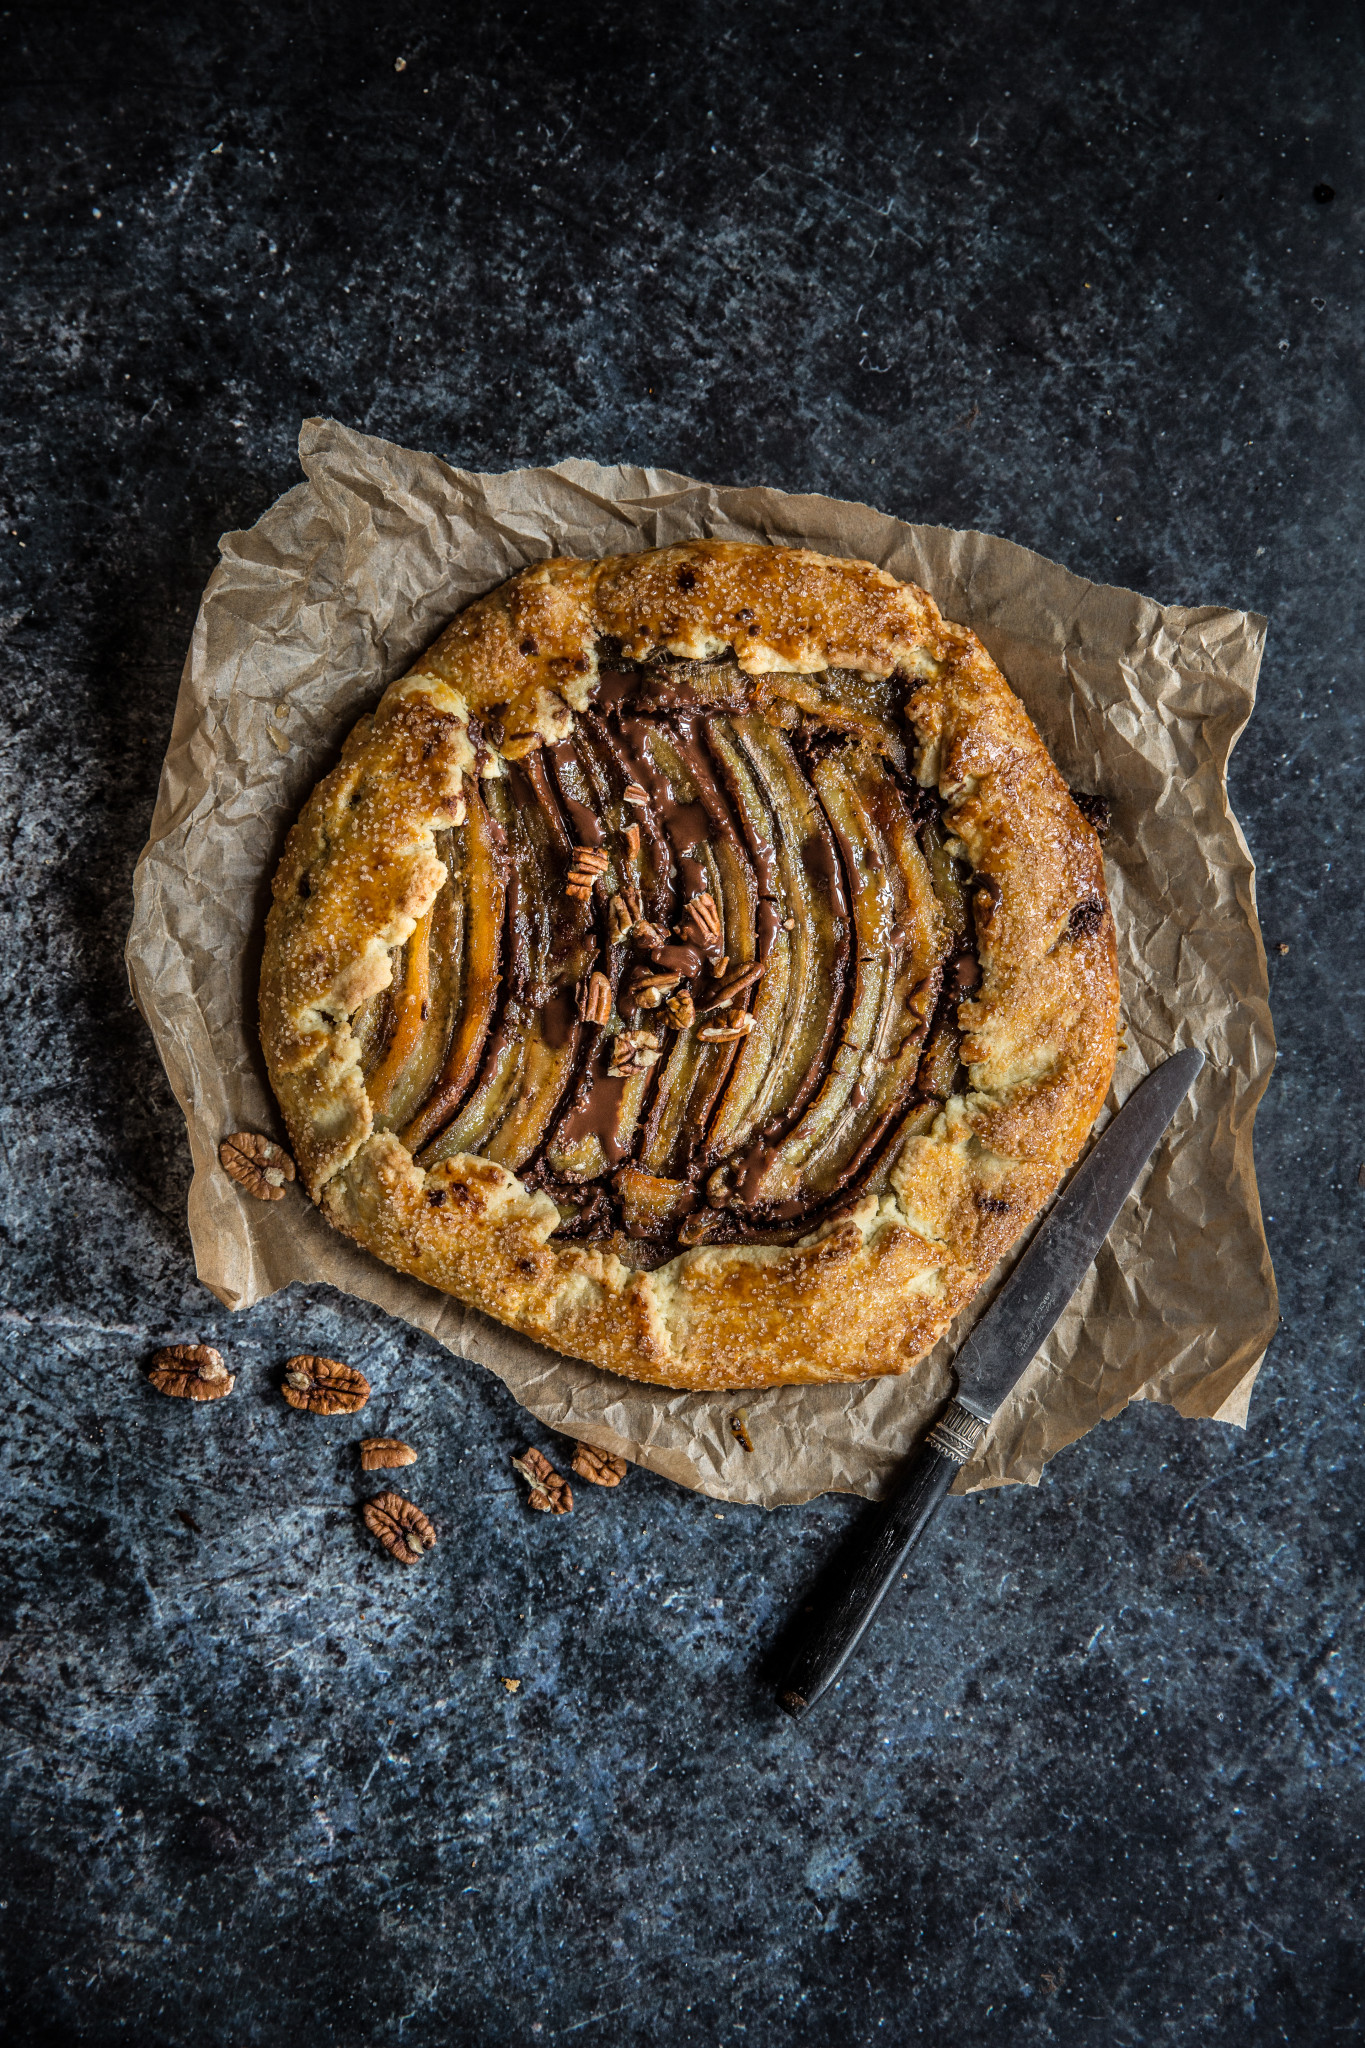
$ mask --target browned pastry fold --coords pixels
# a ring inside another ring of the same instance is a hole
[[[637,1379],[702,1390],[858,1378],[904,1370],[923,1356],[1077,1158],[1112,1076],[1119,996],[1100,849],[1023,709],[974,635],[943,620],[929,596],[871,566],[797,550],[700,541],[631,557],[541,562],[468,608],[354,733],[290,833],[267,926],[260,1007],[266,1059],[307,1188],[332,1223],[378,1256],[556,1349]]]

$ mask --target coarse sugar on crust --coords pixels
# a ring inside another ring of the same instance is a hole
[[[1115,943],[1099,845],[1018,700],[973,633],[944,621],[930,596],[870,565],[794,549],[702,541],[633,556],[541,562],[468,607],[357,729],[293,827],[275,880],[261,981],[261,1039],[303,1180],[330,1223],[382,1259],[559,1351],[636,1379],[685,1389],[734,1389],[900,1373],[924,1356],[1077,1159],[1112,1078],[1118,1007]]]

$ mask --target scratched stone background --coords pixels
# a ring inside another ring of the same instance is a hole
[[[735,2043],[1322,2044],[1361,2039],[1360,959],[1362,371],[1365,71],[1360,11],[1348,5],[793,4],[223,7],[149,0],[140,8],[17,5],[0,16],[4,916],[3,1041],[3,2009],[15,2041],[45,2044]],[[1257,860],[1282,1056],[1256,1142],[1285,1315],[1244,1434],[1139,1408],[1057,1461],[1040,1487],[953,1503],[837,1699],[799,1728],[774,1711],[764,1663],[860,1507],[726,1512],[642,1473],[553,1520],[520,1505],[508,1461],[527,1433],[501,1385],[357,1303],[305,1288],[232,1319],[194,1281],[184,1220],[188,1165],[179,1117],[124,985],[120,950],[190,623],[222,529],[249,523],[294,480],[298,421],[319,412],[486,469],[585,455],[864,498],[908,518],[981,526],[1164,600],[1244,604],[1272,615],[1260,708],[1235,758],[1234,795]],[[404,1575],[357,1528],[356,1425],[294,1416],[274,1391],[283,1357],[313,1347],[357,1362],[375,1383],[371,1422],[421,1445],[411,1489],[440,1527],[440,1549]],[[220,1343],[240,1378],[230,1402],[198,1411],[150,1392],[150,1349],[192,1337]]]

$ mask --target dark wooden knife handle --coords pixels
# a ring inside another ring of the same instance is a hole
[[[986,1424],[954,1400],[949,1403],[899,1484],[871,1525],[865,1545],[852,1568],[822,1612],[816,1616],[779,1690],[780,1704],[795,1717],[803,1715],[834,1682],[863,1635],[909,1553],[935,1515],[960,1468],[968,1462],[985,1434]]]

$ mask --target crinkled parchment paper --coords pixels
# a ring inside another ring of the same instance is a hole
[[[148,844],[138,866],[127,965],[186,1119],[195,1169],[188,1214],[199,1276],[228,1307],[244,1307],[295,1280],[327,1281],[427,1330],[456,1355],[489,1366],[540,1421],[727,1500],[778,1506],[834,1489],[875,1495],[950,1390],[949,1360],[971,1311],[925,1364],[902,1379],[731,1396],[667,1392],[562,1358],[378,1262],[330,1230],[296,1188],[274,1205],[243,1197],[216,1163],[220,1136],[243,1127],[284,1136],[258,1049],[255,991],[269,884],[289,824],[354,722],[464,604],[529,563],[553,554],[628,552],[701,536],[795,544],[870,560],[930,590],[947,616],[977,631],[1027,707],[1072,787],[1108,796],[1115,818],[1105,851],[1119,943],[1125,1033],[1111,1105],[1176,1047],[1199,1044],[1209,1062],[1086,1281],[994,1425],[966,1487],[1036,1479],[1048,1457],[1136,1398],[1171,1402],[1183,1415],[1243,1423],[1255,1374],[1276,1322],[1275,1290],[1252,1164],[1252,1122],[1275,1052],[1251,860],[1225,791],[1228,754],[1252,709],[1266,621],[1231,609],[1163,607],[1126,589],[1099,586],[1005,539],[904,523],[860,504],[770,490],[720,488],[666,472],[569,461],[554,467],[483,476],[316,419],[300,435],[303,482],[247,530],[226,535],[193,631]],[[744,1450],[729,1422],[741,1405],[753,1451]]]

